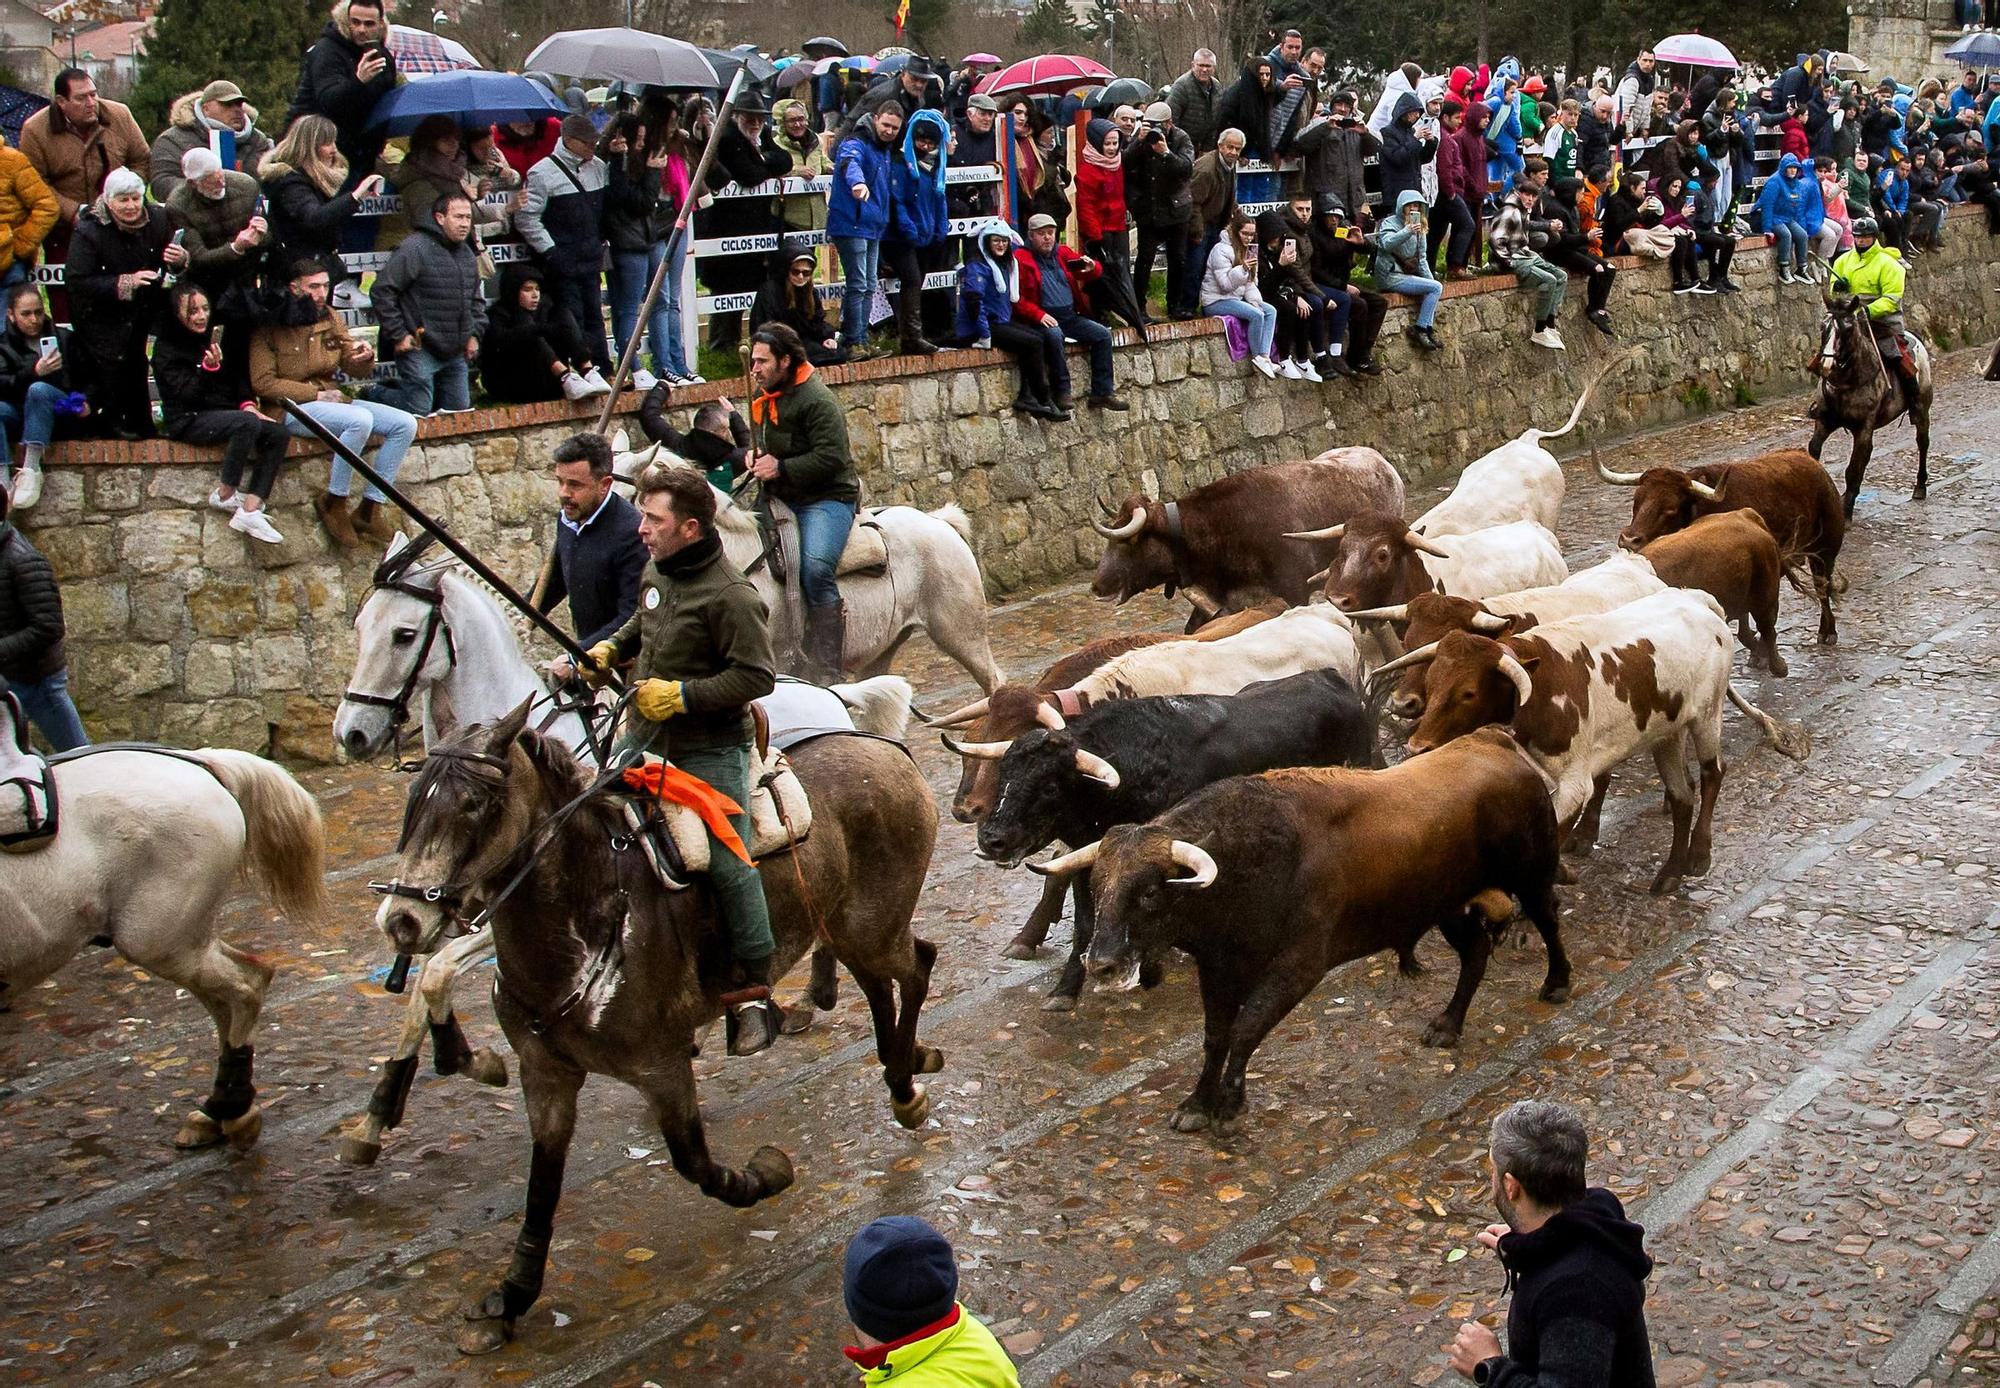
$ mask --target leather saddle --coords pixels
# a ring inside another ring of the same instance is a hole
[[[784,502],[766,497],[757,512],[764,539],[764,558],[774,577],[789,587],[799,568],[799,533],[795,514]],[[889,560],[887,544],[874,508],[863,508],[858,513],[836,567],[836,578],[865,573],[886,572]]]
[[[751,834],[745,846],[756,862],[791,852],[808,838],[812,825],[811,804],[785,753],[770,748],[768,721],[753,705],[756,722],[756,761],[752,768],[750,803]],[[639,792],[627,792],[630,811],[626,820],[643,845],[646,856],[662,886],[671,891],[688,890],[695,876],[708,872],[714,850],[702,817],[694,808]],[[648,755],[643,761],[655,764],[661,759]]]
[[[32,750],[28,740],[27,720],[16,696],[0,686],[0,852],[27,853],[46,848],[54,839],[59,828],[60,810],[57,790],[50,764]]]

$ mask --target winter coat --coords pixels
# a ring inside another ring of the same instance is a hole
[[[554,275],[567,276],[591,275],[601,269],[604,261],[603,212],[610,177],[604,161],[595,157],[580,162],[561,145],[531,169],[525,181],[525,198],[514,214],[514,229]]]
[[[372,45],[384,58],[384,68],[365,84],[355,74],[365,48],[347,35],[338,19],[328,21],[320,37],[302,58],[298,85],[284,123],[287,129],[302,114],[320,114],[333,121],[337,129],[336,147],[353,169],[372,170],[387,141],[381,129],[367,130],[367,123],[377,101],[397,85],[399,76],[393,52],[385,45]]]
[[[811,179],[832,173],[833,164],[827,149],[822,145],[818,123],[813,120],[810,106],[796,98],[776,102],[772,110],[773,144],[792,159],[791,177]],[[781,196],[777,201],[786,232],[824,229],[826,220],[827,198],[819,194]],[[795,107],[804,110],[808,119],[808,132],[803,140],[795,142],[786,134],[784,125],[789,109]]]
[[[1124,167],[1103,169],[1086,158],[1081,160],[1077,172],[1076,206],[1080,237],[1086,247],[1115,238],[1122,238],[1127,228]],[[1102,147],[1104,133],[1094,131],[1093,145]],[[1102,124],[1108,129],[1112,128],[1108,122],[1092,121],[1092,127]]]
[[[35,113],[21,125],[18,147],[60,201],[62,222],[77,222],[81,211],[98,196],[110,171],[121,166],[145,177],[151,149],[127,106],[109,99],[98,100],[98,123],[87,138],[81,136],[53,104]]]
[[[31,266],[42,244],[61,216],[61,202],[24,154],[0,142],[0,273],[18,263]]]
[[[147,206],[147,219],[138,229],[128,232],[114,225],[92,205],[79,216],[64,275],[77,337],[86,355],[103,364],[121,357],[135,335],[142,338],[164,309],[166,294],[159,279],[125,299],[118,295],[118,279],[125,274],[164,268],[162,256],[170,237],[168,213],[161,207]]]
[[[1644,1229],[1625,1218],[1622,1206],[1610,1191],[1595,1187],[1530,1233],[1510,1231],[1499,1239],[1498,1252],[1514,1291],[1508,1315],[1507,1353],[1489,1381],[1497,1385],[1578,1379],[1586,1363],[1618,1388],[1652,1388],[1655,1382],[1644,1314],[1645,1281],[1654,1263],[1643,1250]]]
[[[1427,255],[1424,231],[1406,221],[1408,207],[1424,205],[1422,194],[1412,188],[1399,194],[1394,213],[1379,224],[1373,237],[1378,248],[1372,271],[1378,284],[1389,276],[1403,274],[1424,274],[1427,270]]]
[[[1621,183],[1616,189],[1608,191],[1597,203],[1601,232],[1600,253],[1606,256],[1628,253],[1624,245],[1625,232],[1641,223],[1640,215],[1641,191],[1630,184]]]
[[[1046,273],[1040,260],[1032,249],[1024,247],[1015,251],[1020,290],[1019,301],[1013,305],[1014,315],[1024,322],[1039,325],[1053,320],[1043,306],[1042,284]],[[1093,261],[1083,268],[1088,258],[1058,241],[1053,253],[1061,267],[1072,296],[1071,313],[1088,316],[1089,303],[1085,287],[1103,274],[1102,267]]]
[[[1483,103],[1490,114],[1485,136],[1492,141],[1499,153],[1494,163],[1510,164],[1518,158],[1522,135],[1519,106],[1521,99],[1518,94],[1511,102],[1497,96]]]
[[[560,139],[560,117],[550,116],[537,123],[535,132],[527,136],[516,135],[507,124],[494,125],[493,132],[495,146],[509,165],[524,178],[534,166],[553,152]]]
[[[1806,134],[1803,122],[1796,117],[1786,117],[1779,126],[1781,136],[1780,147],[1782,154],[1789,154],[1803,163],[1810,163],[1812,158],[1810,142]]]
[[[1236,213],[1235,170],[1222,164],[1219,152],[1212,150],[1196,159],[1190,184],[1191,210],[1188,229],[1192,238],[1201,239],[1219,227],[1225,227]]]
[[[1290,152],[1292,133],[1299,121],[1301,109],[1310,115],[1316,102],[1315,84],[1300,64],[1286,61],[1277,46],[1265,56],[1272,65],[1273,77],[1272,100],[1268,128],[1270,149],[1277,153]],[[1291,88],[1284,86],[1287,78],[1298,76],[1301,85]]]
[[[1226,234],[1211,251],[1205,264],[1199,299],[1202,309],[1222,300],[1239,299],[1254,306],[1261,306],[1265,303],[1258,286],[1256,269],[1238,263],[1233,249]]]
[[[1391,123],[1384,131],[1380,159],[1383,201],[1387,205],[1399,205],[1400,194],[1420,189],[1422,167],[1437,155],[1439,141],[1421,138],[1415,132],[1416,119],[1424,109],[1423,103],[1415,93],[1406,93],[1399,97]]]
[[[1876,183],[1881,205],[1886,211],[1895,214],[1907,214],[1910,197],[1910,184],[1907,177],[1898,175],[1892,167],[1886,167]]]
[[[542,350],[544,343],[555,357],[574,368],[579,365],[575,355],[586,346],[571,313],[550,290],[540,268],[525,260],[510,262],[500,273],[496,299],[488,312],[486,327],[480,335],[479,371],[485,390],[496,399],[512,402],[531,402],[561,398],[560,380],[550,371]],[[544,287],[537,309],[531,313],[519,306],[520,289],[531,281]]]
[[[676,209],[672,195],[667,191],[660,171],[647,166],[642,157],[636,170],[631,168],[632,159],[624,155],[614,155],[607,163],[607,183],[601,229],[612,253],[645,254],[655,245],[664,242],[672,230]]]
[[[810,365],[801,365],[792,384],[779,391],[761,393],[751,402],[751,422],[761,451],[779,460],[779,477],[761,484],[766,493],[796,508],[820,500],[858,501],[859,479],[853,464],[844,408]]]
[[[1217,132],[1231,128],[1239,130],[1245,137],[1244,159],[1269,160],[1274,153],[1270,138],[1271,119],[1276,97],[1273,88],[1260,82],[1261,71],[1274,67],[1269,57],[1260,56],[1244,62],[1239,78],[1222,92],[1216,103],[1215,116]]]
[[[158,388],[163,423],[171,435],[175,425],[193,415],[207,411],[230,411],[238,409],[248,397],[247,369],[244,363],[225,363],[220,370],[205,370],[201,364],[208,348],[216,340],[212,328],[197,335],[170,316],[156,335],[152,356],[152,373]]]
[[[902,148],[888,162],[887,199],[890,215],[885,239],[916,248],[924,248],[945,240],[950,220],[946,182],[948,133],[941,115],[933,111],[920,109],[905,127]],[[920,125],[929,128],[938,140],[933,167],[926,171],[917,158],[914,135]]]
[[[1282,205],[1259,214],[1256,222],[1259,247],[1259,291],[1265,301],[1288,309],[1298,295],[1317,292],[1313,269],[1313,242],[1308,228],[1292,219],[1288,206]],[[1287,240],[1295,247],[1295,259],[1291,265],[1282,264],[1282,253]]]
[[[1614,164],[1614,127],[1599,119],[1594,110],[1586,109],[1580,114],[1576,130],[1577,143],[1576,167],[1582,174],[1591,175]]]
[[[412,235],[399,245],[374,280],[371,296],[380,328],[378,339],[385,354],[406,337],[416,337],[420,349],[443,361],[462,354],[469,340],[484,334],[487,318],[485,301],[481,294],[477,255],[469,239],[452,245],[434,220],[416,227]]]
[[[827,315],[825,303],[818,295],[816,286],[810,298],[810,308],[802,309],[794,304],[789,295],[788,267],[780,263],[758,291],[752,308],[751,321],[758,325],[777,321],[793,328],[809,348],[817,348],[837,337],[838,325]]]
[[[224,172],[224,196],[211,200],[190,183],[183,180],[166,203],[173,227],[180,232],[190,260],[184,274],[203,286],[212,300],[217,302],[230,285],[262,268],[264,244],[239,252],[234,239],[249,223],[263,189],[248,173]]]
[[[67,393],[75,388],[71,379],[71,369],[74,359],[70,351],[70,329],[46,323],[44,333],[25,338],[10,322],[0,328],[0,401],[21,408],[30,385],[42,380]],[[37,375],[33,368],[41,356],[40,341],[43,336],[55,336],[58,340],[58,351],[63,357],[63,366],[48,376]]]
[[[951,163],[957,167],[968,168],[980,165],[998,165],[1001,161],[999,146],[1001,130],[997,117],[994,124],[983,133],[973,129],[968,119],[957,121],[952,125],[949,153]],[[948,196],[951,217],[988,217],[994,215],[998,205],[999,183],[966,182],[950,185]],[[923,114],[920,109],[905,122],[905,140],[907,146],[909,126]]]
[[[1850,214],[1847,207],[1845,186],[1841,179],[1836,177],[1820,179],[1823,216],[1822,230],[1828,222],[1840,227],[1840,236],[1836,250],[1848,250],[1853,244]]]
[[[751,448],[751,434],[740,413],[732,409],[727,417],[731,438],[727,442],[705,430],[693,429],[684,433],[674,427],[666,416],[671,387],[662,381],[646,394],[641,403],[639,414],[641,426],[646,436],[703,470],[709,481],[719,489],[729,491],[747,469]],[[760,314],[754,320],[761,324],[772,320]]]
[[[931,1333],[873,1351],[849,1351],[849,1357],[862,1369],[861,1388],[1018,1388],[1018,1378],[1012,1362],[988,1328],[960,1304],[954,1304],[953,1317]]]
[[[1817,179],[1795,156],[1787,154],[1781,157],[1777,172],[1767,179],[1757,200],[1761,229],[1769,235],[1780,222],[1791,224],[1808,236],[1816,234],[1823,219]]]
[[[768,126],[755,144],[732,122],[716,143],[716,157],[706,180],[708,192],[718,191],[734,183],[746,189],[793,173],[793,157],[775,143]],[[717,199],[702,215],[703,237],[772,234],[783,226],[773,202],[752,198]],[[711,284],[720,289],[723,285],[711,276]]]
[[[348,277],[337,250],[342,230],[357,211],[358,203],[350,190],[328,197],[306,173],[280,161],[265,165],[263,185],[267,200],[267,216],[281,269],[287,260],[310,255],[326,266],[335,284]]]
[[[1302,186],[1315,193],[1331,193],[1340,199],[1343,207],[1357,209],[1365,206],[1364,162],[1382,149],[1382,141],[1358,119],[1353,125],[1341,126],[1329,117],[1313,121],[1297,137],[1293,146],[1302,163]]]
[[[180,161],[190,149],[210,147],[214,132],[204,123],[200,109],[200,91],[185,94],[173,103],[169,112],[169,126],[152,144],[149,156],[149,189],[154,200],[164,203],[184,180]],[[259,177],[263,161],[273,148],[271,137],[256,128],[257,110],[246,105],[250,125],[242,132],[227,132],[234,147],[234,160],[224,159],[223,168]]]
[[[1316,204],[1320,213],[1314,217],[1310,231],[1313,249],[1312,272],[1316,283],[1323,289],[1345,290],[1352,278],[1353,257],[1369,252],[1368,240],[1352,226],[1344,226],[1338,232],[1328,224],[1325,215],[1325,198],[1323,194]]]
[[[1202,84],[1190,71],[1184,73],[1169,86],[1165,99],[1171,109],[1174,127],[1187,135],[1197,157],[1211,150],[1221,129],[1215,118],[1220,88],[1214,80]]]
[[[36,683],[60,672],[65,667],[64,644],[65,627],[59,589],[48,561],[10,522],[0,521],[0,678],[23,683]]]
[[[1193,208],[1191,185],[1196,156],[1195,147],[1185,132],[1175,127],[1171,132],[1154,131],[1160,138],[1154,141],[1143,132],[1123,155],[1124,201],[1136,224],[1144,227],[1185,225]]]
[[[1019,289],[1019,272],[1011,258],[1005,267],[996,267],[981,244],[967,259],[960,271],[956,331],[960,340],[967,343],[991,339],[993,324],[1011,322]]]
[[[305,317],[311,310],[308,300],[294,298],[288,301],[289,317],[305,320],[261,326],[252,335],[250,351],[250,382],[255,395],[268,409],[282,412],[282,402],[310,403],[317,398],[320,391],[334,388],[334,374],[350,365],[350,354],[357,344],[329,305],[315,318]]]
[[[1834,261],[1830,273],[1836,289],[1844,283],[1846,293],[1861,296],[1875,296],[1865,309],[1871,318],[1885,317],[1900,312],[1905,285],[1905,271],[1899,251],[1879,241],[1865,252],[1856,247],[1842,254]]]
[[[886,233],[891,216],[890,167],[894,152],[877,137],[871,121],[861,124],[837,146],[828,203],[827,234],[832,240],[855,237],[878,242]],[[867,187],[867,201],[858,201],[851,190],[857,185]]]

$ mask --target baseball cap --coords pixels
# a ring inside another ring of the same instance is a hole
[[[244,102],[247,98],[236,84],[225,79],[219,79],[210,83],[201,91],[199,100],[204,103],[214,101],[229,103]]]

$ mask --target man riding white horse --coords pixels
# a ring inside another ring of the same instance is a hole
[[[800,337],[790,326],[767,322],[753,333],[749,368],[761,392],[751,403],[752,449],[748,471],[761,482],[767,496],[789,505],[797,519],[800,554],[800,580],[806,611],[806,653],[816,681],[828,684],[841,678],[846,615],[835,573],[856,517],[860,492],[842,406],[826,385],[817,378]]]
[[[746,853],[753,834],[749,809],[755,731],[749,705],[775,688],[775,668],[764,605],[747,579],[726,557],[715,528],[715,494],[702,474],[683,465],[655,465],[636,479],[640,538],[649,552],[636,611],[616,635],[592,648],[586,678],[601,684],[613,667],[632,660],[634,719],[620,748],[656,753],[737,803],[740,812],[730,818],[740,842],[732,848],[712,835],[709,874],[746,995],[728,1001],[728,1050],[731,1055],[751,1055],[771,1045],[782,1017],[769,995],[775,946],[760,876]]]
[[[1833,289],[1867,299],[1865,311],[1878,348],[1893,379],[1898,377],[1913,389],[1916,384],[1915,367],[1903,345],[1904,321],[1901,302],[1905,287],[1905,270],[1898,251],[1880,242],[1880,228],[1875,218],[1864,215],[1852,219],[1853,247],[1835,260],[1831,268]]]

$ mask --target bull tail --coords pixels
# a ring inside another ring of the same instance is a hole
[[[972,528],[968,517],[961,507],[955,504],[949,504],[927,513],[932,517],[943,522],[956,532],[969,545],[972,539]]]
[[[1780,556],[1782,573],[1789,584],[1799,593],[1817,600],[1819,594],[1817,585],[1810,575],[1809,567],[1803,562],[1803,556],[1795,552],[1787,552]]]
[[[1811,737],[1802,724],[1779,719],[1755,706],[1737,692],[1732,685],[1727,688],[1728,699],[1737,709],[1761,728],[1767,739],[1780,753],[1796,761],[1804,761],[1811,752]]]
[[[1586,383],[1564,425],[1553,432],[1530,428],[1522,436],[1522,440],[1537,447],[1545,440],[1564,436],[1576,427],[1595,389],[1611,372],[1622,367],[1638,356],[1637,348],[1622,355],[1610,358],[1601,363]]]

